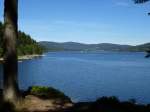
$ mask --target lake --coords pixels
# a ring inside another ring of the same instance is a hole
[[[67,95],[72,98],[73,101],[93,101],[100,97],[105,96],[116,96],[122,100],[135,99],[141,103],[150,103],[150,59],[148,58],[144,58],[145,54],[144,53],[120,52],[52,52],[46,53],[43,57],[35,59],[30,60],[26,60],[22,62],[19,62],[19,80],[20,88],[25,89],[32,85],[38,85],[51,86],[56,88],[62,91]],[[2,76],[2,65],[0,65],[0,73]]]

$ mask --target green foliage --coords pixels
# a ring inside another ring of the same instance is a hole
[[[48,99],[46,98],[51,99],[55,99],[53,98],[58,99],[63,99],[65,101],[71,101],[69,97],[65,96],[64,93],[60,92],[60,91],[50,87],[37,86],[33,86],[29,88],[28,93],[29,94],[37,96],[41,98]]]
[[[18,54],[19,56],[24,55],[38,54],[42,54],[44,50],[45,49],[41,46],[34,40],[29,36],[31,35],[28,35],[23,32],[19,31],[18,33],[17,44],[17,48]],[[3,31],[3,25],[0,21],[0,58],[2,55],[2,45],[3,41],[2,43]]]
[[[35,54],[42,54],[43,52],[43,48],[34,40],[28,35],[27,35],[23,32],[19,31],[18,34],[17,45],[18,43],[18,55],[22,55]]]

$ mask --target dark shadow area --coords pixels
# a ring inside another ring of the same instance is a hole
[[[4,102],[6,103],[3,103],[0,111],[3,112],[17,112],[15,110],[15,106],[12,104],[8,102]]]
[[[14,105],[8,102],[4,102],[3,99],[2,95],[3,97],[2,93],[2,89],[0,89],[0,112],[16,112],[15,109]]]
[[[136,104],[135,100],[132,100],[123,102],[119,101],[116,97],[103,97],[94,102],[83,102],[77,103],[72,107],[66,110],[62,111],[63,112],[150,112],[150,105],[144,105]]]
[[[27,107],[21,110],[20,112],[150,112],[150,104],[137,104],[135,100],[133,99],[132,99],[128,101],[120,101],[118,98],[114,97],[102,97],[98,99],[94,102],[83,102],[73,103],[70,99],[70,98],[65,95],[61,92],[57,90],[52,88],[46,87],[32,86],[34,87],[30,87],[27,91],[22,91],[22,95],[24,96],[24,99],[26,99],[26,96],[30,96],[30,98],[35,97],[42,99],[42,102],[48,100],[55,100],[53,101],[60,99],[61,103],[57,103],[54,105],[60,107],[53,110],[43,111],[29,111],[28,108],[33,105],[29,105],[29,107]],[[7,102],[4,103],[2,99],[2,90],[0,90],[0,112],[16,112],[15,109],[13,105]],[[68,103],[65,102],[71,103],[73,105],[69,107],[64,109],[64,105]],[[32,108],[36,110],[36,107]],[[35,100],[34,101],[35,103]]]
[[[144,57],[149,58],[150,58],[150,50],[145,51],[147,52],[146,56]]]

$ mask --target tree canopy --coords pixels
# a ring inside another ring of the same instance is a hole
[[[17,42],[18,48],[17,46],[18,55],[23,55],[38,54],[42,54],[43,52],[43,47],[40,46],[36,41],[32,39],[30,35],[28,35],[25,33],[21,31],[18,32],[18,37]],[[2,46],[3,41],[2,43],[3,31],[3,25],[1,21],[0,24],[0,56],[2,56],[2,47],[3,45]]]

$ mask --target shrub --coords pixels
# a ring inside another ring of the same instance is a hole
[[[33,86],[28,89],[28,94],[34,95],[40,97],[40,98],[49,99],[61,99],[65,101],[71,101],[70,98],[63,93],[56,89],[49,87],[37,86]]]

